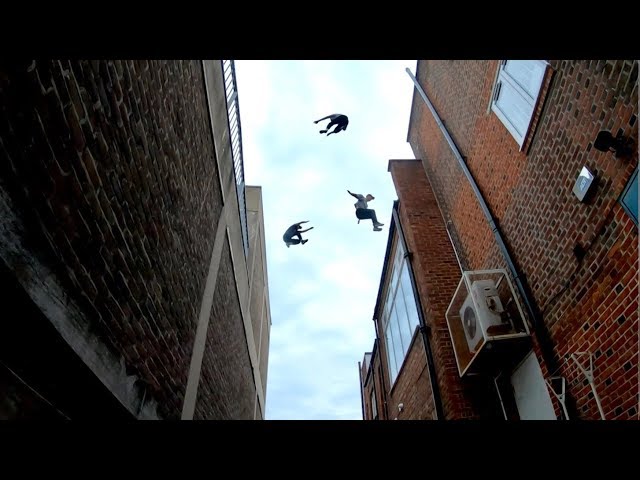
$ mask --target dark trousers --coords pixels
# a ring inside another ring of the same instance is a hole
[[[375,210],[371,209],[356,208],[356,214],[357,218],[361,220],[366,219],[371,219],[374,224],[375,224],[379,223],[376,216]]]
[[[332,133],[337,133],[341,131],[345,130],[346,125],[343,121],[337,120],[339,121],[331,120],[331,122],[327,125],[326,130],[326,132],[330,130],[332,126],[336,125],[336,127]]]
[[[299,244],[301,243],[302,239],[301,234],[299,233],[295,233],[294,235],[290,236],[284,236],[283,239],[285,243],[290,243],[294,245]],[[296,236],[299,238],[294,238]]]

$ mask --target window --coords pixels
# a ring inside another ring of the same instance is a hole
[[[491,108],[520,146],[523,146],[531,121],[547,66],[547,62],[535,60],[506,60],[500,65],[492,100]]]
[[[628,182],[626,187],[621,196],[619,201],[627,213],[634,221],[638,226],[638,167],[635,171]]]
[[[370,395],[371,414],[371,418],[374,420],[378,420],[378,414],[376,401],[375,394],[375,388],[372,388]]]
[[[409,275],[408,265],[405,257],[405,251],[398,238],[390,274],[386,277],[389,279],[382,317],[390,379],[392,386],[407,354],[416,327],[419,323],[417,307]]]

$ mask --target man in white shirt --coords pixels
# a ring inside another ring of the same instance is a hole
[[[349,194],[359,200],[354,204],[356,211],[356,216],[359,220],[366,219],[371,219],[373,224],[373,231],[380,231],[383,229],[379,228],[385,224],[378,222],[376,215],[375,210],[368,208],[368,202],[376,199],[369,193],[366,197],[360,194],[355,194],[347,190]]]

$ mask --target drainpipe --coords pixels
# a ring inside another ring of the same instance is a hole
[[[445,420],[443,411],[441,395],[437,381],[434,358],[429,339],[430,327],[426,325],[423,313],[420,297],[418,292],[412,265],[413,258],[409,250],[403,233],[398,215],[396,202],[392,211],[399,238],[409,258],[408,264],[413,294],[416,300],[418,308],[419,328],[425,348],[427,363],[434,400],[436,415],[436,420]]]
[[[418,92],[426,104],[465,175],[467,178],[492,231],[516,284],[519,292],[523,299],[541,348],[541,351],[549,372],[555,372],[559,366],[548,331],[543,321],[542,317],[528,286],[513,262],[512,257],[492,214],[481,193],[477,184],[468,168],[464,159],[429,99],[410,69],[406,67],[406,71],[412,80]]]

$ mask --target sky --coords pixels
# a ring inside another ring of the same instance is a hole
[[[397,197],[387,168],[389,159],[413,159],[414,155],[406,140],[414,85],[404,68],[415,72],[416,60],[373,61],[315,61],[236,61],[236,66],[246,184],[262,186],[271,315],[272,319],[266,399],[266,420],[362,420],[358,363],[373,346],[375,331],[372,319],[383,263],[393,202]],[[346,190],[365,195],[370,192],[375,198],[369,205],[385,225],[381,232],[373,232],[370,219],[359,222],[355,216],[354,199]],[[342,113],[349,117],[348,130],[329,136],[318,134],[328,120],[315,125],[313,121],[334,113]],[[315,229],[301,235],[309,240],[306,244],[287,247],[281,237],[289,226],[303,220]]]

